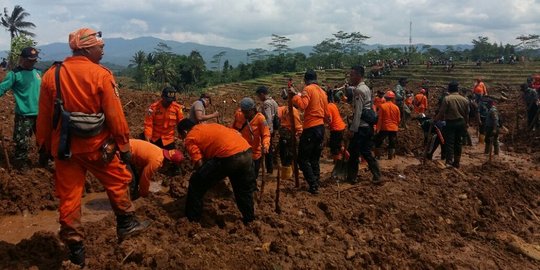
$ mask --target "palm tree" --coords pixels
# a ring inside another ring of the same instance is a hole
[[[16,5],[12,12],[9,16],[7,8],[4,8],[4,13],[1,17],[1,21],[2,25],[6,28],[6,30],[10,32],[11,40],[17,36],[22,35],[33,37],[35,36],[35,34],[25,29],[35,28],[35,24],[31,22],[25,21],[25,18],[31,14],[27,13],[20,5]]]

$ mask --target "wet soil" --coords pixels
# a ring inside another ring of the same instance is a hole
[[[153,226],[142,235],[117,243],[114,216],[106,207],[106,198],[101,198],[83,214],[86,237],[88,269],[517,269],[540,269],[540,263],[514,250],[496,236],[500,232],[511,233],[534,245],[540,243],[540,187],[539,162],[533,153],[538,153],[538,145],[514,132],[513,142],[503,137],[502,154],[488,162],[481,145],[464,148],[461,170],[443,169],[438,161],[429,161],[422,165],[419,157],[422,134],[417,124],[411,121],[410,128],[399,133],[398,157],[394,160],[380,160],[384,184],[378,187],[371,184],[369,171],[362,164],[359,184],[337,183],[329,177],[333,166],[325,154],[321,162],[323,177],[320,194],[316,196],[307,193],[303,178],[301,189],[296,189],[292,179],[281,180],[280,215],[274,211],[275,173],[268,176],[265,191],[256,207],[257,221],[243,226],[228,181],[218,185],[205,196],[204,214],[201,223],[189,223],[183,214],[190,167],[186,163],[180,175],[172,177],[160,174],[155,177],[164,184],[163,190],[136,201],[138,218],[153,220]],[[0,241],[0,269],[22,269],[34,267],[41,269],[75,269],[66,260],[66,250],[54,234],[58,227],[48,226],[56,216],[51,215],[30,222],[37,232],[30,236],[24,234]],[[44,214],[43,209],[55,209],[57,203],[54,197],[52,175],[49,170],[34,168],[28,171],[0,171],[0,184],[9,180],[8,189],[0,189],[0,215],[3,225],[11,214]],[[122,90],[121,96],[133,137],[142,131],[142,123],[147,106],[159,98],[159,94]],[[224,123],[229,123],[241,94],[229,93],[214,99],[228,106],[215,107],[225,115]],[[12,107],[8,99],[0,99],[6,142],[10,141],[9,127],[13,125]],[[89,177],[86,192],[99,192],[103,190],[98,181]],[[512,117],[511,104],[500,102],[501,112]],[[188,108],[195,96],[185,96],[180,99]],[[16,230],[22,223],[14,223],[1,230]],[[386,88],[394,85],[377,82],[376,87]],[[516,125],[508,121],[510,131]]]

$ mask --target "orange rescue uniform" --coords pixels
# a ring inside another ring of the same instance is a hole
[[[415,112],[418,113],[423,113],[427,110],[428,102],[427,98],[424,94],[420,93],[418,93],[415,97],[413,103],[415,104],[414,109]]]
[[[379,108],[381,104],[385,103],[386,101],[384,97],[380,97],[376,96],[373,101],[373,110],[378,111]]]
[[[149,193],[150,182],[153,178],[153,175],[162,167],[164,159],[163,149],[153,144],[143,140],[135,139],[130,139],[129,141],[130,143],[132,154],[131,164],[136,167],[137,172],[139,175],[139,195],[143,197],[147,197]]]
[[[73,112],[94,113],[103,112],[105,116],[105,124],[102,131],[95,136],[87,138],[71,135],[70,142],[72,155],[71,159],[61,160],[57,158],[60,129],[52,126],[54,106],[56,96],[55,77],[55,66],[51,67],[43,76],[40,93],[36,138],[39,146],[45,147],[55,158],[55,192],[59,199],[59,218],[61,226],[60,235],[61,239],[67,242],[73,242],[82,241],[84,237],[81,224],[81,202],[87,171],[91,172],[102,183],[106,190],[113,209],[117,215],[135,212],[128,194],[128,184],[131,180],[131,174],[116,156],[108,165],[102,160],[100,148],[108,138],[113,138],[117,145],[124,151],[129,147],[129,131],[118,93],[117,85],[114,79],[112,72],[82,56],[72,56],[65,59],[60,70],[60,82],[65,111]]]
[[[327,105],[328,107],[328,102],[326,93],[316,84],[310,84],[305,86],[301,95],[295,95],[292,100],[295,105],[299,108],[304,111],[304,117],[303,128],[306,129],[320,125],[324,125],[324,119],[328,116]]]
[[[155,142],[161,139],[164,147],[174,142],[174,134],[176,126],[183,118],[182,105],[176,102],[172,102],[168,108],[163,107],[161,100],[151,104],[147,112],[144,123],[144,134],[145,138],[149,138],[151,142]]]
[[[195,125],[187,134],[184,143],[187,150],[193,163],[195,163],[201,160],[208,160],[214,158],[225,158],[245,151],[251,148],[250,144],[245,140],[239,132],[235,130],[216,123],[209,123],[202,125]]]
[[[330,119],[329,128],[330,126],[330,131],[341,131],[345,129],[346,127],[345,123],[342,118],[340,114],[339,110],[336,104],[334,103],[328,103],[327,109]]]
[[[266,148],[264,149],[269,149],[271,136],[265,117],[262,113],[257,112],[251,121],[249,121],[249,124],[246,124],[246,118],[239,108],[235,113],[234,121],[232,127],[237,130],[241,133],[243,138],[252,146],[252,154],[253,160],[257,160],[261,157],[262,153],[261,144],[261,137],[262,139],[262,145]]]
[[[382,131],[399,131],[399,124],[401,120],[399,107],[392,102],[386,102],[381,104],[378,113],[378,121],[376,127],[377,132]]]
[[[487,95],[487,88],[483,82],[481,81],[476,83],[473,89],[473,92],[476,94],[483,95]]]
[[[285,128],[289,130],[292,130],[292,126],[289,113],[288,106],[281,106],[279,107],[278,108],[278,116],[280,120],[281,127]],[[301,134],[303,129],[299,111],[295,108],[293,106],[293,113],[295,125],[296,133],[297,137]]]

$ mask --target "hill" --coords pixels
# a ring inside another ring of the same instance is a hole
[[[173,53],[184,55],[188,55],[191,51],[195,50],[200,52],[206,62],[208,68],[212,67],[210,62],[213,56],[223,51],[226,53],[221,62],[223,62],[228,59],[231,65],[236,66],[242,62],[248,62],[247,53],[253,51],[253,49],[248,49],[244,50],[218,46],[206,45],[190,42],[180,42],[169,40],[165,40],[153,37],[140,37],[135,39],[113,38],[107,38],[103,63],[110,63],[106,66],[118,66],[125,67],[129,65],[131,59],[136,52],[141,50],[147,53],[154,51],[158,43],[162,42],[168,45]],[[53,43],[39,46],[41,53],[40,55],[43,62],[56,61],[62,60],[71,53],[67,43]],[[401,48],[409,46],[405,44],[382,45],[384,44],[369,44],[365,46],[366,51],[375,50],[382,48]],[[308,55],[313,51],[313,46],[307,46],[292,48],[292,52],[299,52]],[[473,45],[451,45],[457,50],[470,49]],[[431,45],[431,47],[442,50],[446,49],[447,45]],[[414,44],[420,49],[425,44]],[[5,55],[3,51],[0,55]]]

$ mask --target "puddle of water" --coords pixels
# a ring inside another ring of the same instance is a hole
[[[41,211],[35,214],[25,214],[21,215],[0,217],[0,241],[4,241],[10,243],[15,244],[19,242],[23,239],[30,238],[36,231],[43,231],[58,232],[60,226],[58,222],[58,211],[46,211]],[[99,221],[108,215],[113,213],[109,202],[106,193],[92,193],[86,195],[82,201],[82,223]]]

